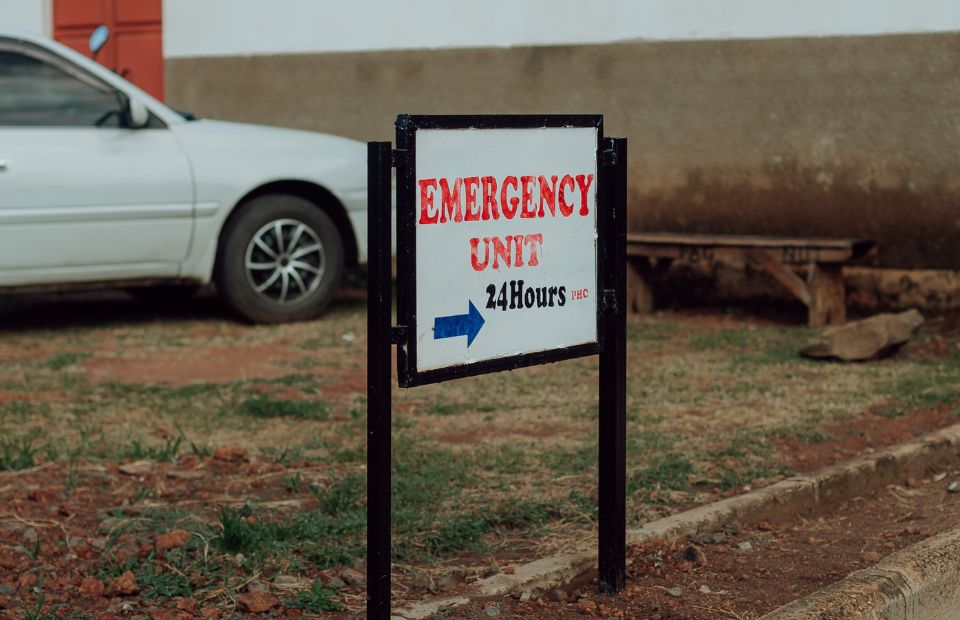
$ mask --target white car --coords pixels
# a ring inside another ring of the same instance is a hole
[[[259,322],[281,322],[315,317],[330,301],[346,268],[366,260],[366,149],[362,143],[331,135],[201,119],[171,109],[106,68],[60,44],[40,36],[0,32],[0,291],[51,290],[91,286],[129,288],[143,285],[197,287],[213,281],[225,301],[247,319]]]

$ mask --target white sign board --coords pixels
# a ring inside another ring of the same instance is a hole
[[[420,373],[597,344],[598,274],[598,126],[553,126],[522,128],[417,128],[415,136],[413,213],[400,213],[398,217],[413,217],[415,236],[415,334],[415,369]]]

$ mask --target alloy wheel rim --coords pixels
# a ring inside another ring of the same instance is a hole
[[[257,295],[275,304],[286,305],[298,303],[317,290],[325,272],[326,261],[325,250],[316,233],[310,226],[298,220],[286,218],[268,222],[253,235],[247,246],[245,256],[245,270],[248,281]]]

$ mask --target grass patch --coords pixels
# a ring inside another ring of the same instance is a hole
[[[297,400],[279,399],[266,395],[260,395],[243,400],[237,407],[237,411],[244,415],[259,418],[281,418],[285,417],[314,420],[327,420],[330,416],[330,405],[326,401],[318,400]]]
[[[39,367],[57,371],[76,364],[91,357],[91,354],[86,352],[62,352],[49,357],[39,364]]]
[[[163,462],[175,462],[179,454],[181,446],[185,438],[182,434],[176,437],[167,438],[162,445],[158,446],[146,445],[136,438],[131,441],[130,444],[121,449],[118,455],[119,460],[151,460]]]
[[[689,477],[694,471],[694,465],[682,454],[673,453],[662,457],[655,458],[649,467],[639,469],[632,474],[628,482],[627,489],[628,495],[632,495],[641,490],[663,489],[674,490],[689,490]]]
[[[469,403],[436,404],[427,409],[426,413],[430,415],[443,416],[449,416],[464,413],[487,413],[497,411],[498,407],[490,404],[470,402]]]

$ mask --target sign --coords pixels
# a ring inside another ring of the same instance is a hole
[[[402,168],[398,186],[398,319],[407,328],[406,351],[401,350],[401,384],[407,386],[598,353],[598,154],[602,131],[600,116],[497,117],[410,117],[398,129],[398,146],[406,152],[407,168]]]
[[[381,620],[391,618],[391,475],[392,433],[391,344],[397,344],[398,384],[407,387],[599,353],[598,402],[598,590],[605,595],[623,591],[626,579],[626,237],[627,139],[603,137],[601,116],[402,116],[397,117],[397,149],[388,142],[368,142],[367,561],[367,618]],[[391,206],[391,168],[396,168],[397,325],[392,324],[391,246],[394,238]]]

